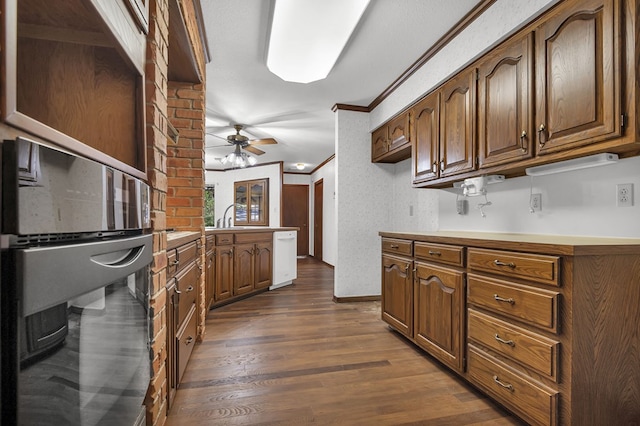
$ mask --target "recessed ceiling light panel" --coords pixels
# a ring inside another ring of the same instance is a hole
[[[371,0],[276,0],[275,4],[268,51],[267,65],[270,71],[287,82],[308,83],[326,78],[337,60],[361,17]]]

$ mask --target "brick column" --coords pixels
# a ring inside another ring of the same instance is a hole
[[[145,401],[147,412],[147,425],[163,425],[166,420],[167,403],[166,336],[167,327],[166,314],[166,268],[167,264],[166,249],[167,244],[166,229],[167,159],[167,95],[168,51],[168,27],[169,9],[167,0],[149,0],[149,31],[147,39],[147,48],[145,73],[147,172],[149,184],[151,188],[151,214],[153,238],[153,262],[151,267],[150,312],[152,319],[152,377]]]
[[[178,132],[179,137],[177,143],[170,141],[167,153],[167,177],[168,181],[167,202],[167,227],[181,231],[196,231],[202,234],[201,242],[202,254],[200,265],[205,265],[204,208],[204,124],[205,117],[204,98],[204,85],[169,81],[168,86],[168,116],[171,123]],[[205,291],[204,274],[201,274],[201,282],[198,300],[198,340],[203,339],[206,310],[205,305]]]

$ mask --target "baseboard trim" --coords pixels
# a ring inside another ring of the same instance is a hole
[[[363,302],[381,301],[381,297],[380,295],[376,296],[366,296],[344,297],[338,297],[334,295],[332,300],[336,303],[342,303]]]

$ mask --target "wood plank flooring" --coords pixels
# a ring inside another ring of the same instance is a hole
[[[167,421],[167,426],[190,425],[335,425],[519,425],[518,420],[492,403],[390,329],[380,320],[380,302],[333,303],[333,269],[308,257],[298,261],[298,279],[291,285],[210,311],[206,321],[207,332],[203,342],[195,347]]]

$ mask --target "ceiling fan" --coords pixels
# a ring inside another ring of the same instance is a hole
[[[256,155],[261,155],[265,153],[265,152],[255,147],[255,145],[266,145],[277,144],[276,140],[272,138],[256,139],[250,139],[246,136],[239,133],[245,127],[240,124],[236,124],[233,126],[236,131],[236,134],[232,134],[227,136],[225,140],[230,144],[237,147],[236,152],[241,148]],[[222,137],[208,133],[214,136],[223,139]]]
[[[225,140],[231,145],[235,145],[235,151],[220,159],[220,161],[223,165],[227,163],[237,167],[243,168],[248,165],[251,166],[257,164],[257,159],[240,150],[243,149],[256,155],[261,155],[266,153],[252,145],[262,145],[277,144],[276,140],[272,138],[258,139],[250,139],[246,136],[239,133],[243,129],[243,125],[239,124],[232,126],[236,129],[236,134],[228,135]],[[223,139],[222,137],[209,133],[207,134]]]

